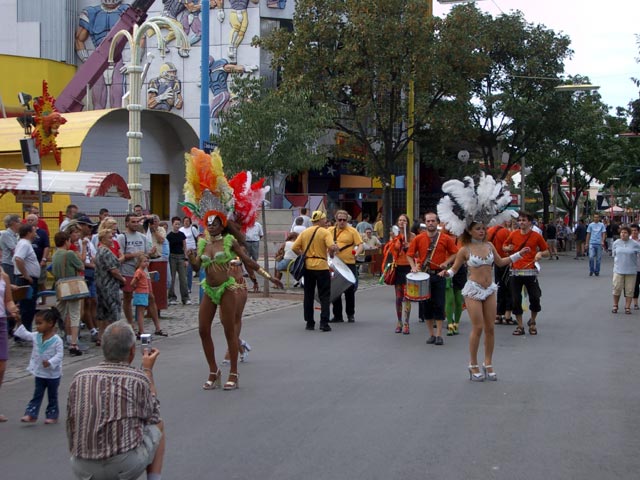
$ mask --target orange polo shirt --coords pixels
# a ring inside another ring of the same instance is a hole
[[[445,262],[451,255],[457,253],[459,249],[455,242],[454,238],[444,233],[440,232],[438,241],[431,257],[431,263],[425,267],[428,269],[439,269],[441,264]],[[425,262],[432,239],[427,233],[419,233],[411,242],[406,255],[415,259],[420,269]],[[437,238],[434,235],[433,239]]]
[[[512,265],[512,269],[517,270],[534,269],[535,257],[538,251],[545,251],[549,248],[542,236],[535,231],[531,230],[526,234],[523,235],[519,229],[512,231],[504,243],[504,245],[513,245],[515,250],[510,253],[515,253],[525,247],[529,247],[530,251],[522,255],[522,258],[513,264]]]

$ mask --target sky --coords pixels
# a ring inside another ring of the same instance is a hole
[[[565,74],[588,76],[592,84],[600,86],[599,92],[603,101],[613,109],[618,106],[627,107],[629,102],[639,97],[638,89],[631,80],[631,77],[640,78],[640,63],[635,62],[640,55],[635,35],[640,33],[640,0],[525,0],[483,0],[475,2],[480,9],[495,16],[503,12],[507,14],[515,10],[522,11],[527,22],[544,25],[558,33],[562,33],[570,37],[574,57],[565,63]],[[433,7],[434,15],[445,16],[453,6],[441,4],[436,0]]]

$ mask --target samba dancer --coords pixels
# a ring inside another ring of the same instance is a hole
[[[511,200],[510,194],[503,181],[496,182],[491,176],[481,175],[477,187],[471,177],[466,177],[464,183],[457,180],[451,180],[442,185],[445,196],[438,205],[438,212],[450,232],[460,236],[462,247],[457,254],[453,267],[440,273],[439,277],[452,277],[466,263],[468,270],[468,278],[462,291],[472,327],[469,339],[469,349],[470,359],[468,369],[471,381],[497,380],[497,375],[493,368],[492,359],[494,348],[494,322],[497,308],[496,295],[498,288],[493,279],[493,264],[502,267],[519,261],[530,249],[526,247],[508,257],[501,257],[493,244],[487,240],[486,225],[499,224],[511,215],[507,208]],[[480,341],[483,331],[485,335],[483,372],[479,367],[477,357]]]
[[[259,182],[242,191],[234,191],[224,176],[221,159],[217,151],[210,156],[195,148],[186,157],[185,209],[190,215],[198,217],[207,227],[205,237],[198,240],[197,252],[189,251],[188,258],[194,269],[204,268],[205,277],[201,285],[205,293],[200,304],[199,315],[199,332],[210,374],[202,389],[209,390],[221,387],[221,372],[216,362],[211,327],[218,306],[230,356],[230,373],[223,390],[233,390],[238,388],[238,369],[239,331],[242,314],[247,297],[247,287],[242,274],[242,263],[273,283],[279,288],[283,287],[282,283],[273,277],[249,257],[232,232],[229,218],[232,214],[239,222],[255,220],[256,208],[237,210],[245,199],[248,204],[259,205],[264,198],[265,190]],[[246,214],[250,209],[254,213]]]

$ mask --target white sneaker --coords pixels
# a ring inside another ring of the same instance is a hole
[[[192,305],[192,301],[191,300],[187,300],[184,304],[185,305]]]
[[[168,304],[171,305],[176,305],[178,304],[177,300],[169,300]]]

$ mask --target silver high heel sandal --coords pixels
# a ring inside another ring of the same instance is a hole
[[[230,380],[225,383],[223,387],[223,390],[234,390],[238,388],[238,374],[232,372],[228,374],[231,377],[235,377],[236,381],[235,382]]]
[[[219,368],[216,372],[210,372],[210,375],[215,375],[215,376],[214,380],[208,380],[203,384],[202,388],[205,390],[211,390],[216,389],[221,387],[221,372]]]
[[[488,372],[487,369],[492,369],[493,371],[493,366],[491,365],[484,365],[482,366],[485,377],[490,381],[497,381],[497,374],[494,372],[496,371]]]
[[[485,380],[485,376],[482,372],[478,372],[478,373],[473,372],[473,369],[477,369],[481,368],[477,365],[471,365],[471,363],[468,367],[469,374],[470,378],[471,381],[476,382],[482,382]]]

